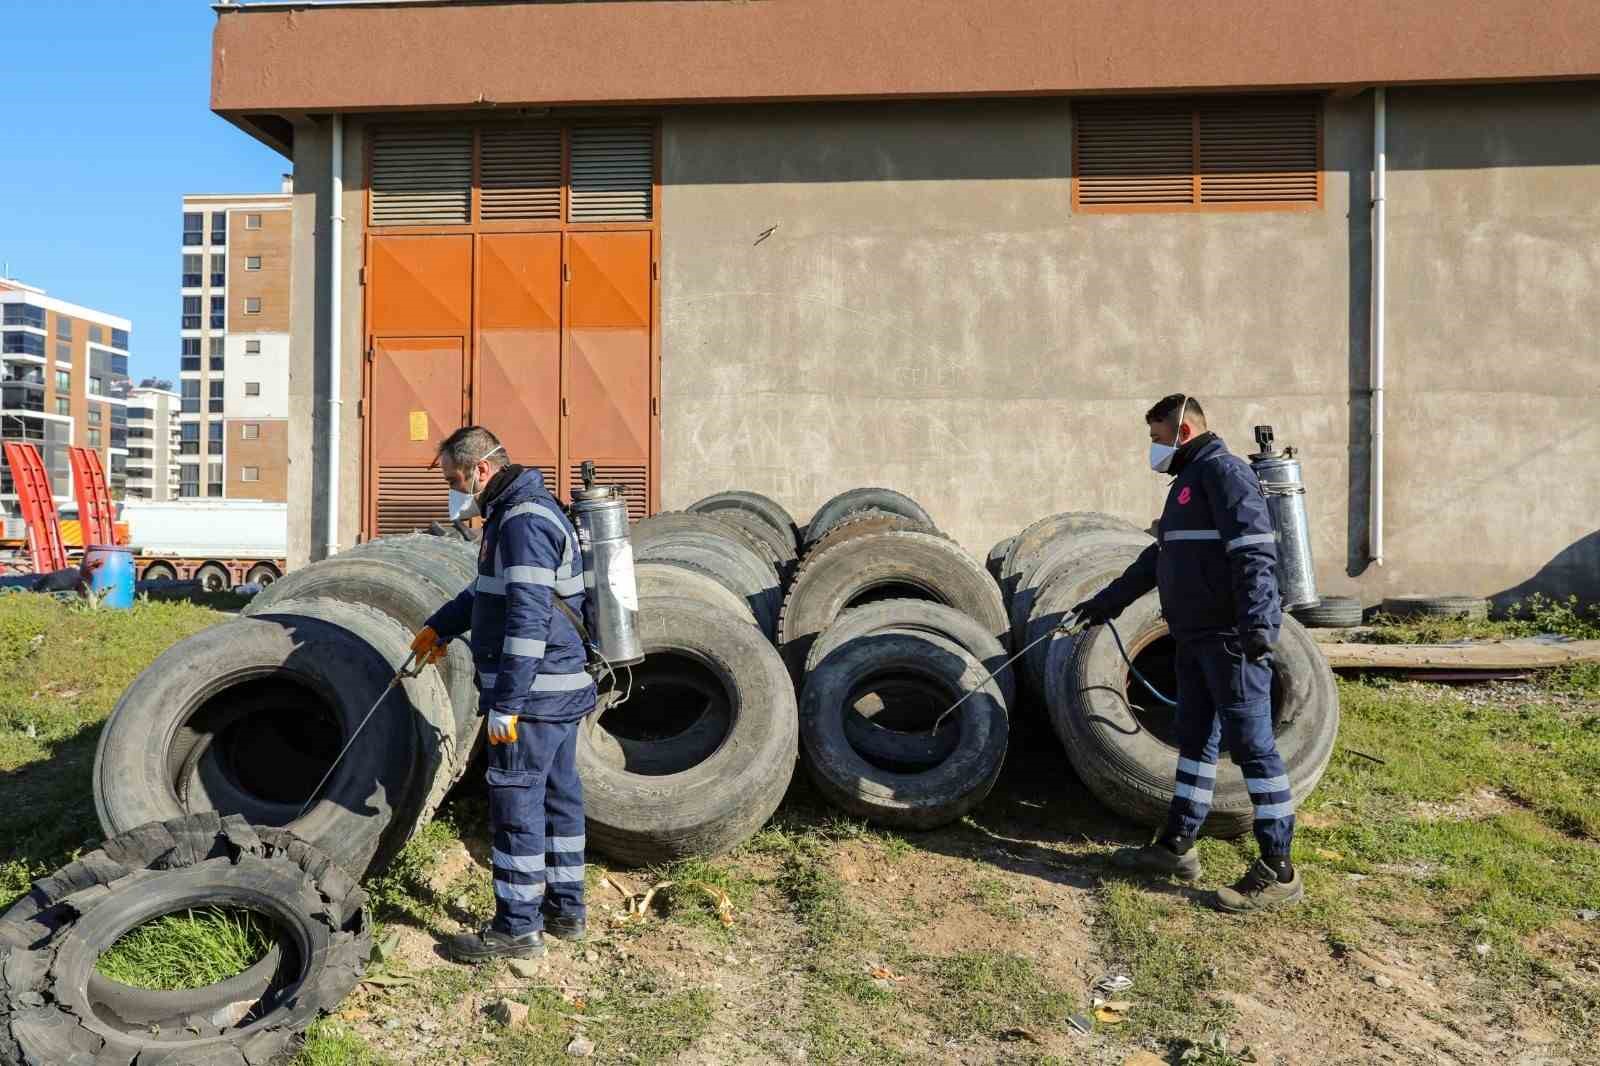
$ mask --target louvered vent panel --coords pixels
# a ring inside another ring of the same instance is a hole
[[[472,173],[472,131],[444,126],[413,127],[380,127],[373,132],[371,173],[371,221],[373,225],[435,225],[468,223],[470,212]]]
[[[1203,104],[1199,111],[1201,203],[1316,203],[1318,196],[1319,106],[1314,99],[1286,101]]]
[[[649,221],[652,216],[652,188],[654,169],[654,131],[650,126],[581,126],[571,129],[571,139],[569,220],[576,222],[619,221]]]
[[[1076,150],[1077,200],[1083,205],[1187,204],[1193,202],[1193,111],[1188,105],[1134,104],[1085,105],[1076,110]]]
[[[509,220],[557,220],[560,216],[561,180],[561,133],[558,127],[496,129],[491,127],[481,132],[480,183],[480,217],[486,221]]]
[[[607,465],[596,463],[595,484],[620,486],[626,502],[630,521],[638,521],[648,515],[648,465]],[[581,462],[571,466],[571,480],[574,487],[582,488]]]
[[[448,521],[448,493],[438,470],[426,467],[379,467],[378,474],[377,514],[377,534],[382,535],[426,531],[430,523]]]

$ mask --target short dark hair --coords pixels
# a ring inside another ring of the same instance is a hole
[[[1145,416],[1147,424],[1161,423],[1174,418],[1182,407],[1186,414],[1193,412],[1201,425],[1205,424],[1205,413],[1198,398],[1182,393],[1175,393],[1164,397],[1148,410]]]
[[[510,460],[503,450],[495,452],[501,445],[499,439],[487,429],[475,425],[460,428],[450,434],[438,447],[437,454],[440,459],[448,459],[451,465],[459,469],[474,465],[481,459],[487,459],[494,469],[504,465]]]

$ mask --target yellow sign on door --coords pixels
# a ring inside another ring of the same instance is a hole
[[[409,416],[409,439],[414,442],[426,441],[428,437],[428,419],[425,411],[410,411]]]

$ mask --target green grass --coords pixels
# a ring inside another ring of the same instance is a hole
[[[442,813],[421,828],[385,871],[369,879],[366,885],[372,914],[380,920],[407,919],[428,928],[433,928],[442,916],[445,900],[429,885],[429,875],[434,865],[447,848],[459,838],[449,816]]]
[[[997,877],[984,877],[974,882],[972,896],[974,901],[980,909],[994,917],[1006,922],[1018,922],[1024,917],[1023,908],[1014,900],[1015,892],[1005,881]]]
[[[933,969],[944,995],[945,1009],[938,1014],[941,1026],[953,1036],[995,1036],[1008,1028],[1044,1026],[1060,1027],[1077,1006],[1072,996],[1059,988],[1049,976],[1039,972],[1031,960],[1013,953],[992,951],[975,951],[956,954],[936,961]]]
[[[730,940],[736,939],[735,928],[723,926],[712,892],[724,892],[732,905],[735,923],[739,912],[750,905],[756,890],[756,882],[736,865],[723,861],[689,858],[650,871],[650,883],[671,882],[670,886],[657,893],[652,904],[664,918],[677,922],[715,931]]]
[[[30,881],[58,867],[101,838],[92,798],[92,768],[100,727],[125,687],[168,646],[227,617],[189,604],[138,603],[128,611],[86,610],[45,595],[10,594],[0,596],[0,909],[27,890]]]
[[[1099,891],[1100,914],[1096,926],[1106,956],[1118,968],[1133,978],[1134,984],[1124,997],[1138,1004],[1128,1017],[1129,1035],[1153,1035],[1168,1039],[1179,1037],[1198,1038],[1212,1030],[1225,1027],[1232,1012],[1214,1005],[1204,994],[1219,986],[1220,966],[1229,948],[1230,930],[1171,897],[1155,893],[1128,881],[1107,881]]]
[[[159,990],[177,990],[199,988],[233,977],[261,959],[272,943],[271,924],[250,912],[235,909],[203,908],[162,916],[125,934],[97,960],[97,969],[105,976],[136,987]]]
[[[709,989],[668,990],[650,973],[613,974],[605,984],[606,995],[599,1002],[580,1005],[567,1002],[555,989],[542,986],[529,990],[518,1000],[529,1008],[527,1022],[513,1029],[496,1027],[491,1038],[475,1049],[483,1061],[510,1066],[550,1066],[573,1061],[565,1050],[575,1034],[581,1033],[595,1044],[593,1060],[600,1063],[663,1062],[682,1052],[709,1030],[715,1002]]]
[[[1553,634],[1579,639],[1600,639],[1600,605],[1582,605],[1575,596],[1561,601],[1536,595],[1509,608],[1502,617],[1482,620],[1431,618],[1397,618],[1378,616],[1370,627],[1363,627],[1363,640],[1380,644],[1446,643],[1463,640],[1516,638]]]
[[[392,1060],[370,1048],[362,1038],[340,1022],[330,1019],[323,1019],[314,1024],[305,1035],[301,1048],[288,1066],[392,1066]]]

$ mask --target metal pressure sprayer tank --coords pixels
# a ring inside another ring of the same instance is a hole
[[[1277,537],[1277,572],[1283,610],[1312,606],[1321,602],[1316,587],[1305,494],[1300,465],[1294,448],[1286,447],[1280,452],[1274,450],[1273,427],[1256,425],[1253,432],[1260,452],[1250,455],[1251,466],[1261,484]]]
[[[574,490],[571,510],[581,546],[586,593],[586,624],[599,652],[611,667],[639,664],[644,658],[637,632],[638,601],[626,503],[616,487],[594,484],[594,464],[587,460],[581,465],[582,487]]]

